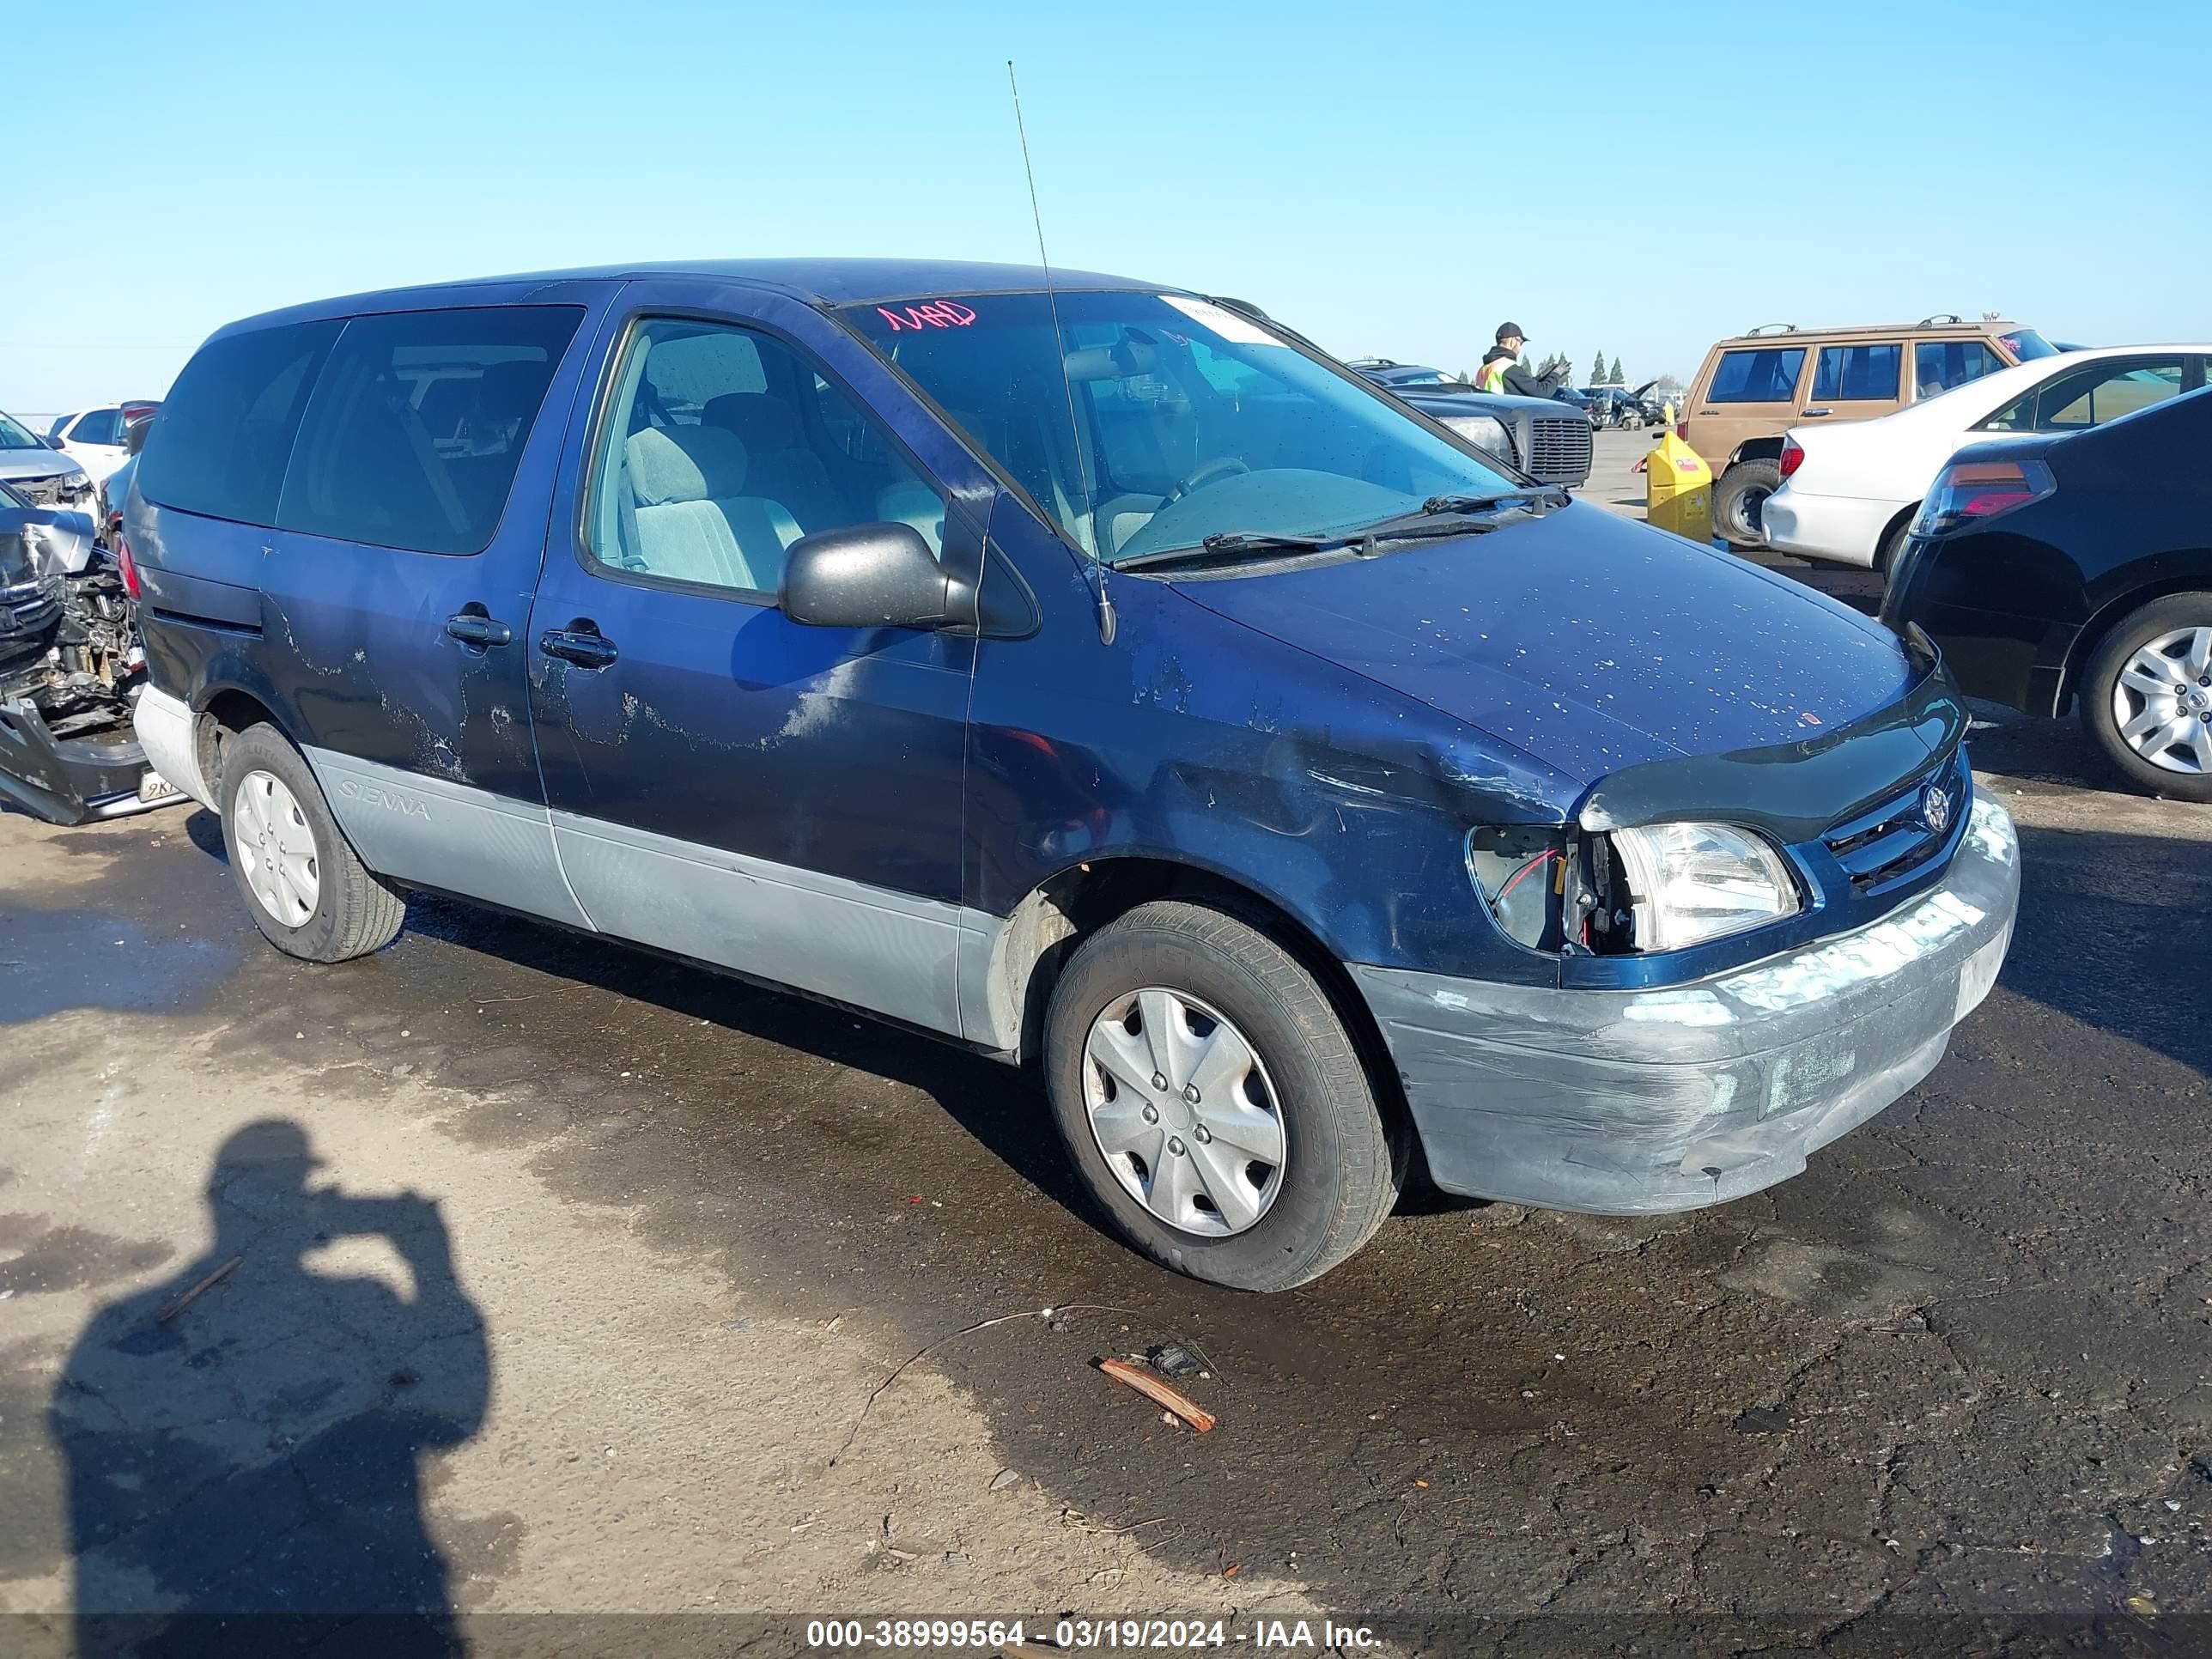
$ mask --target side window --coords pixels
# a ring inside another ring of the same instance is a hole
[[[81,444],[100,446],[112,446],[118,442],[118,410],[113,407],[88,412],[79,417],[71,431],[69,441]]]
[[[1784,402],[1793,398],[1807,353],[1804,347],[1771,347],[1732,350],[1724,353],[1716,370],[1705,400],[1720,403]]]
[[[799,352],[771,335],[736,326],[675,319],[649,319],[634,328],[617,368],[595,459],[586,542],[592,558],[614,570],[770,598],[780,589],[787,548],[802,535],[860,524],[891,520],[912,525],[941,558],[945,504],[872,416]]]
[[[227,336],[204,347],[185,366],[156,416],[137,466],[137,485],[145,498],[166,507],[261,526],[275,523],[278,496],[304,405],[343,323],[333,320],[279,326]]]
[[[2004,433],[2029,431],[2033,428],[2037,392],[2031,391],[1994,413],[1983,422],[1978,429]]]
[[[1817,360],[1812,398],[1814,401],[1894,401],[1899,396],[1903,349],[1898,343],[1823,347]]]
[[[2039,429],[2064,431],[2100,424],[2180,394],[2183,366],[2179,357],[2161,362],[2107,362],[2054,379],[2043,388],[2038,400],[2036,425]]]
[[[276,520],[282,529],[420,552],[464,556],[483,550],[497,529],[520,456],[549,384],[584,313],[574,307],[507,307],[386,313],[351,319],[332,349],[303,416]]]
[[[1958,341],[1919,341],[1913,345],[1916,396],[1923,400],[2008,367],[1986,343],[1979,340]]]

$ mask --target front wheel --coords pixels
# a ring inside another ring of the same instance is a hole
[[[1080,945],[1054,990],[1046,1024],[1044,1061],[1053,1111],[1071,1157],[1090,1190],[1128,1240],[1167,1267],[1231,1288],[1271,1292],[1310,1282],[1349,1257],[1378,1229],[1395,1205],[1403,1176],[1400,1153],[1354,1042],[1323,989],[1295,958],[1256,929],[1229,915],[1188,902],[1160,902],[1137,907]]]
[[[2081,686],[2081,716],[2092,738],[2119,772],[2140,789],[2188,801],[2212,801],[2212,592],[2176,593],[2147,604],[2124,618],[2108,634],[2090,660]]]
[[[362,865],[342,835],[304,758],[274,727],[264,722],[250,727],[225,745],[222,775],[222,829],[228,860],[252,915],[264,937],[286,953],[315,962],[336,963],[373,952],[398,935],[404,920],[404,902],[392,888]]]

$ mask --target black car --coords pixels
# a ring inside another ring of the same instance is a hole
[[[1620,386],[1585,387],[1583,394],[1589,400],[1593,412],[1593,424],[1608,428],[1622,427],[1632,429],[1661,422],[1664,416],[1660,406],[1647,398],[1656,380],[1632,389]]]
[[[1978,443],[1958,451],[1936,481],[1893,569],[1882,616],[1895,629],[1916,623],[1940,645],[1965,690],[2039,716],[2060,716],[2078,699],[2087,730],[2120,772],[2142,788],[2180,799],[2212,802],[2212,480],[2202,459],[2212,445],[2212,388],[2206,388],[2075,434],[2026,435]]]

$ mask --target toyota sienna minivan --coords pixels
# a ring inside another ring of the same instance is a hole
[[[1997,975],[2017,906],[2015,836],[1967,767],[1961,701],[1933,649],[1744,562],[1572,501],[1395,401],[1243,306],[1110,276],[961,264],[797,260],[607,268],[409,289],[303,306],[225,327],[193,356],[161,411],[130,493],[124,535],[151,663],[137,728],[161,773],[216,811],[243,902],[278,949],[328,963],[376,951],[401,928],[404,889],[434,890],[666,951],[1036,1066],[1067,1153],[1120,1231],[1164,1264],[1232,1287],[1285,1289],[1340,1263],[1386,1218],[1416,1153],[1448,1192],[1597,1213],[1667,1211],[1724,1201],[1774,1183],[1923,1079]]]

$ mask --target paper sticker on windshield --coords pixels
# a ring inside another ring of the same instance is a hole
[[[1162,295],[1164,301],[1230,343],[1243,345],[1281,346],[1283,343],[1238,313],[1202,300],[1171,295]]]
[[[976,320],[977,312],[968,307],[946,299],[896,307],[880,306],[876,308],[895,333],[909,330],[966,328]]]

